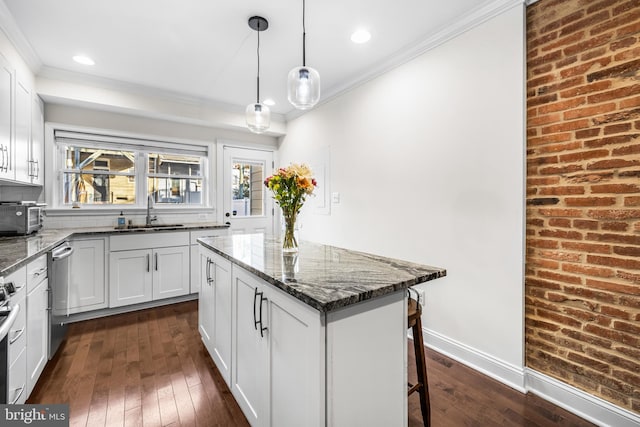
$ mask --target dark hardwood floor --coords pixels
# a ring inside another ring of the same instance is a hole
[[[173,305],[71,324],[68,337],[56,356],[46,367],[28,403],[70,403],[70,426],[147,426],[187,426],[228,427],[249,425],[200,341],[197,325],[197,301]],[[593,425],[533,395],[524,395],[435,352],[427,350],[427,360],[432,410],[432,426],[590,426]],[[418,394],[413,394],[409,399],[409,426],[422,426]],[[413,352],[409,351],[410,379],[415,375]]]

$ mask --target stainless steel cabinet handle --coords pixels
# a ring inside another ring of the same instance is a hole
[[[19,392],[15,399],[10,403],[12,404],[16,404],[20,398],[23,393],[25,388],[26,388],[26,384],[24,384],[19,389],[18,388]]]
[[[0,161],[0,172],[3,172],[4,170],[5,161],[4,152],[4,144],[0,144],[0,152],[2,155],[2,157]]]
[[[38,178],[39,176],[40,169],[39,166],[39,160],[35,160],[35,178]]]
[[[150,272],[150,255],[148,254],[146,255],[147,261],[147,272]]]
[[[10,339],[9,344],[12,344],[17,341],[24,332],[25,330],[24,326],[22,329],[18,330],[12,339]]]
[[[155,271],[158,271],[158,253],[155,253],[154,255]]]
[[[9,147],[5,145],[4,152],[6,155],[5,172],[9,171],[10,169],[10,158]]]

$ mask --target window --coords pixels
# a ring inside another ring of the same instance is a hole
[[[135,139],[57,130],[54,133],[61,174],[57,198],[59,207],[87,206],[95,207],[104,206],[136,207],[145,205],[149,195],[157,205],[176,207],[194,207],[205,206],[206,202],[205,194],[206,182],[204,172],[208,163],[206,146],[179,145],[153,141]]]
[[[232,195],[233,193],[232,208],[235,216],[245,217],[246,216],[263,216],[263,200],[263,164],[243,163],[234,162],[232,172]]]

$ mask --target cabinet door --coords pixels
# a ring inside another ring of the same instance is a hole
[[[13,87],[14,73],[8,61],[0,54],[0,178],[10,179],[14,179],[15,175],[11,159],[12,155],[13,138],[12,117],[12,109],[14,97]]]
[[[30,164],[30,173],[31,183],[41,185],[44,183],[44,166],[43,162],[44,156],[44,113],[43,102],[35,93],[32,97],[31,146],[29,158]]]
[[[264,306],[266,303],[258,292],[264,291],[264,285],[244,270],[234,267],[232,288],[234,293],[233,303],[232,348],[232,382],[231,391],[249,422],[253,426],[269,426],[268,402],[269,398],[268,369],[268,343],[269,331],[264,331],[262,335],[256,327],[255,321],[260,320],[260,305],[262,305],[262,324],[268,327],[267,311]]]
[[[69,287],[67,301],[54,301],[55,307],[61,306],[66,308],[68,303],[68,310],[70,314],[93,310],[107,307],[107,290],[105,284],[105,239],[100,239],[90,240],[75,240],[70,243],[74,250],[70,260],[70,268]]]
[[[231,321],[232,309],[232,282],[231,263],[220,256],[213,255],[211,259],[213,264],[211,268],[214,272],[213,281],[211,281],[211,285],[213,292],[214,307],[213,314],[213,351],[211,355],[227,385],[231,385],[231,349],[232,339],[231,335],[232,331]]]
[[[132,250],[130,251],[111,252],[110,257],[109,275],[110,291],[110,307],[116,307],[133,304],[152,301],[152,250]]]
[[[15,178],[17,181],[31,183],[31,178],[29,174],[30,166],[29,160],[31,121],[31,113],[32,109],[31,102],[31,93],[27,85],[17,78],[15,88],[15,148],[14,152],[15,166]]]
[[[276,289],[269,286],[268,298],[269,340],[269,360],[270,420],[272,426],[325,426],[324,388],[325,382],[324,333],[319,312],[297,301]]]
[[[153,250],[153,300],[175,297],[188,294],[190,290],[189,283],[190,266],[189,261],[189,246],[159,248]]]
[[[27,341],[26,345],[27,353],[27,395],[31,394],[34,387],[47,362],[48,346],[48,281],[46,278],[27,295]]]
[[[199,322],[199,330],[206,348],[211,356],[213,353],[213,336],[214,309],[215,305],[213,287],[211,283],[214,278],[213,267],[210,256],[211,252],[201,247],[198,254],[200,269],[199,275],[201,282],[200,286],[198,312]]]

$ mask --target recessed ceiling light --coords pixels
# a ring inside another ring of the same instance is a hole
[[[264,99],[263,103],[268,106],[272,106],[275,105],[275,101],[273,99],[269,98],[265,99]]]
[[[73,59],[74,61],[83,65],[95,65],[95,62],[90,57],[82,55],[77,55],[73,57]]]
[[[360,44],[365,43],[370,40],[371,36],[371,35],[367,30],[362,29],[355,31],[351,36],[351,41],[355,43]]]

